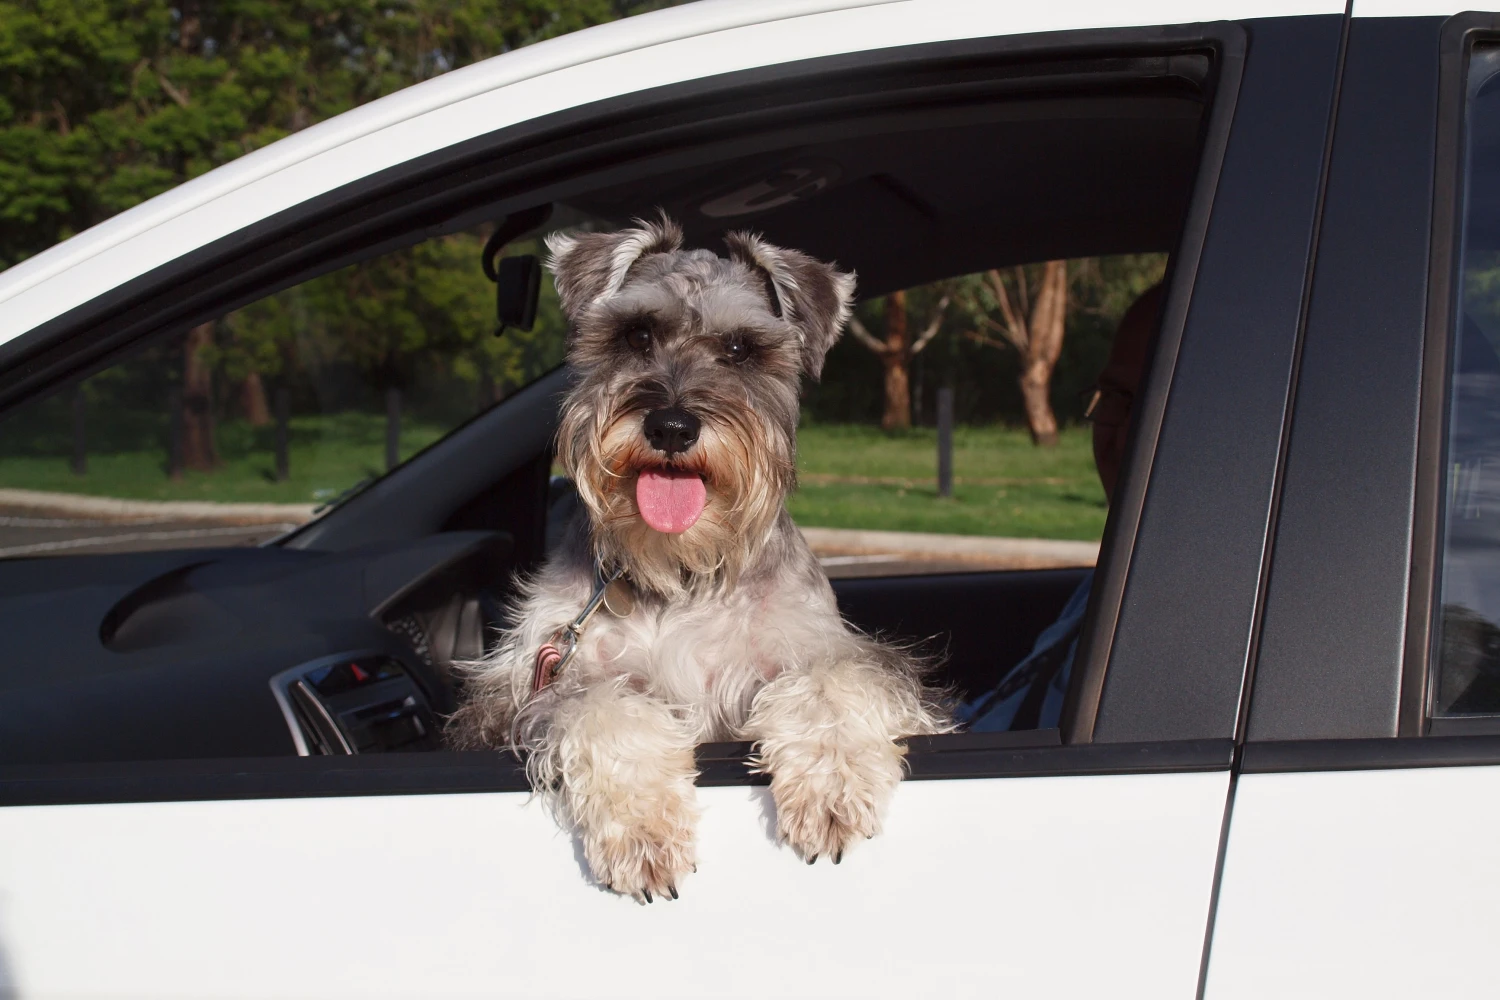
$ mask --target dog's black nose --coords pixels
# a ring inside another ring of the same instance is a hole
[[[697,417],[685,410],[675,407],[650,411],[644,419],[643,432],[651,446],[671,457],[687,450],[697,441],[700,430],[700,423]]]

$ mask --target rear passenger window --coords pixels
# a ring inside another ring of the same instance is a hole
[[[1462,205],[1462,239],[1451,379],[1440,635],[1431,709],[1435,718],[1500,714],[1500,46],[1475,49],[1470,65]]]

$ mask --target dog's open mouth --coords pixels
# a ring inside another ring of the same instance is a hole
[[[703,476],[695,471],[663,467],[641,469],[636,482],[636,503],[643,519],[649,527],[660,532],[674,534],[685,532],[700,518],[706,503],[706,488]]]

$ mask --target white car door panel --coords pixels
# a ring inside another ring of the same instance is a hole
[[[1359,15],[1443,13],[1433,5],[1356,2],[1350,32],[1292,429],[1258,659],[1233,798],[1205,980],[1207,1000],[1259,997],[1494,997],[1494,942],[1500,934],[1500,861],[1487,844],[1500,816],[1500,725],[1494,675],[1494,494],[1484,458],[1500,448],[1493,412],[1496,359],[1488,316],[1496,293],[1484,280],[1495,242],[1493,190],[1500,115],[1494,84],[1500,21],[1495,15],[1384,18]],[[1462,587],[1443,575],[1443,561],[1461,555]]]
[[[699,870],[681,885],[681,899],[644,905],[591,885],[570,839],[526,793],[22,807],[0,810],[0,956],[12,990],[19,996],[293,997],[437,996],[918,996],[1191,997],[1195,991],[1228,775],[1222,772],[907,782],[899,789],[883,833],[834,864],[807,865],[773,841],[768,788],[743,786],[700,788]]]
[[[1237,781],[1207,977],[1206,1000],[1249,998],[1408,997],[1482,998],[1495,996],[1493,945],[1500,933],[1500,855],[1482,845],[1500,821],[1500,766],[1244,774]]]
[[[768,4],[752,19],[719,4],[600,31],[507,64],[461,72],[302,135],[135,210],[0,277],[0,341],[22,335],[174,259],[392,166],[517,122],[637,90],[800,59],[991,34],[1287,14],[1330,15],[1211,27],[1190,42],[1219,61],[1201,164],[1176,253],[1156,358],[1136,421],[1136,445],[1117,497],[1063,729],[1045,746],[961,736],[914,751],[882,833],[835,864],[805,865],[774,840],[773,809],[764,785],[706,783],[700,790],[699,870],[680,886],[681,899],[642,905],[593,885],[572,838],[487,754],[446,755],[429,767],[396,756],[275,761],[258,774],[256,760],[0,766],[0,995],[28,996],[999,996],[1191,998],[1198,994],[1231,778],[1231,744],[1255,608],[1337,65],[1340,3],[1171,0],[1128,8],[1081,1],[1029,9],[960,0],[918,0],[869,6],[811,1]],[[1260,863],[1251,846],[1232,855],[1221,891],[1239,901]],[[330,517],[359,508],[377,520],[392,508],[379,484]],[[1200,29],[1129,37],[1154,52]],[[473,426],[506,436],[501,411]],[[410,484],[415,462],[381,482]]]

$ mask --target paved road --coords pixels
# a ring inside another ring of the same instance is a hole
[[[244,525],[169,518],[97,519],[40,514],[34,510],[0,507],[0,558],[11,557],[143,551],[161,549],[255,545],[295,527],[294,523]]]
[[[292,529],[302,520],[301,511],[290,510],[284,523],[243,523],[267,516],[267,511],[229,512],[220,517],[204,517],[200,511],[152,510],[145,504],[103,517],[67,510],[0,504],[0,558],[131,552],[167,549],[256,545]],[[892,534],[894,551],[841,554],[838,544],[854,535],[861,544],[879,546],[886,533],[839,532],[828,529],[807,529],[816,551],[823,547],[819,560],[829,578],[841,578],[970,572],[1031,566],[1010,548],[1076,544],[1018,540],[931,538]],[[938,551],[923,552],[912,542],[930,542]]]
[[[829,579],[974,572],[996,569],[1012,568],[1004,565],[992,566],[972,561],[959,561],[936,557],[924,559],[905,554],[888,554],[820,556],[819,561]]]

